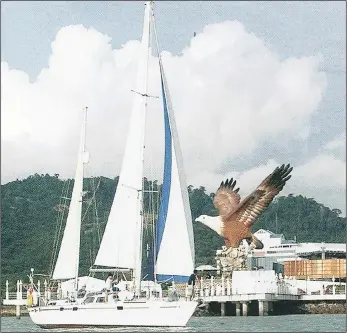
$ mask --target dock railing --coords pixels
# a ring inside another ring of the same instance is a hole
[[[304,296],[305,299],[324,299],[339,299],[346,295],[346,283],[331,281],[298,280],[294,279],[285,278],[277,281],[275,286],[272,284],[252,291],[252,294],[258,294],[289,295]],[[226,279],[218,277],[204,278],[202,277],[196,281],[195,288],[195,296],[202,299],[221,296],[225,299],[225,296],[232,296],[232,283],[231,279]],[[2,299],[2,305],[26,305],[27,296],[29,285],[25,284],[20,280],[17,280],[16,287],[16,292],[9,292],[9,282],[6,280],[5,298]],[[43,291],[41,290],[40,281],[37,281],[36,288],[37,298],[40,305],[45,300],[55,300],[59,297],[56,288],[50,288],[45,280]],[[181,297],[187,297],[187,283],[175,283],[176,290]],[[234,295],[242,294],[235,289]],[[163,296],[167,295],[167,291],[163,291]]]

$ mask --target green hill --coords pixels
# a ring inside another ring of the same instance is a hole
[[[67,212],[68,202],[59,206],[62,196],[67,197],[71,195],[73,181],[61,181],[57,174],[53,176],[36,174],[23,180],[17,180],[1,186],[1,220],[2,224],[1,245],[2,260],[1,264],[2,272],[2,286],[6,278],[13,281],[19,278],[25,279],[33,266],[36,273],[48,274],[53,263],[52,256],[54,242],[57,240],[59,245],[60,239],[56,237],[57,227],[63,230]],[[310,198],[290,195],[286,197],[280,197],[270,205],[253,227],[254,231],[263,228],[282,233],[288,239],[293,239],[295,235],[298,242],[346,242],[346,219],[339,216],[341,212],[337,209],[330,209]],[[86,274],[95,257],[99,242],[104,230],[118,180],[101,177],[85,180],[85,189],[89,190],[83,210],[84,219],[82,224],[81,269],[81,274]],[[223,245],[223,240],[210,229],[199,223],[193,223],[194,227],[196,254],[196,264],[215,264],[214,258],[216,249]],[[204,187],[196,188],[189,186],[188,188],[193,219],[202,214],[217,215],[212,202],[213,194],[208,194]],[[150,207],[157,208],[159,201],[159,193],[155,192],[151,194],[146,192],[144,200],[147,232],[150,228],[151,214]],[[152,182],[145,179],[145,188],[149,190],[160,191],[160,187],[156,181]],[[90,200],[95,188],[97,189],[94,201]],[[98,224],[94,218],[97,211]],[[61,218],[60,225],[57,221],[57,216]]]

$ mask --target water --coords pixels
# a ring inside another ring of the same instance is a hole
[[[1,318],[1,332],[96,332],[346,332],[346,315],[291,315],[279,316],[257,317],[192,317],[188,323],[187,327],[181,328],[125,328],[125,327],[106,329],[95,328],[74,330],[64,329],[57,329],[45,330],[40,328],[33,324],[29,317],[23,317],[19,320],[14,317],[5,317]]]

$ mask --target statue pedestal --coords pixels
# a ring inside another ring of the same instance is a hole
[[[216,255],[217,267],[221,274],[225,278],[231,278],[234,270],[247,270],[247,258],[248,250],[243,246],[236,248],[230,248],[228,249],[224,246],[222,250],[218,250]]]

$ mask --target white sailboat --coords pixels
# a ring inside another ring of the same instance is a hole
[[[165,141],[164,176],[161,203],[156,228],[155,265],[153,274],[155,282],[169,280],[176,282],[186,282],[194,268],[194,241],[191,216],[186,182],[183,173],[183,164],[175,121],[158,45],[154,19],[153,0],[145,3],[145,13],[136,87],[129,130],[118,185],[100,247],[94,265],[113,269],[130,269],[133,274],[133,280],[127,294],[120,297],[108,297],[103,292],[87,295],[82,303],[71,302],[59,305],[49,305],[29,308],[29,314],[34,323],[45,328],[63,327],[118,326],[185,326],[197,307],[197,302],[173,298],[154,297],[151,293],[147,293],[147,297],[143,297],[141,281],[142,265],[143,207],[143,183],[145,126],[147,103],[148,62],[151,50],[150,46],[152,34],[155,38],[158,52],[164,119]],[[81,212],[84,154],[85,122],[84,122],[77,169],[69,213],[61,247],[53,275],[53,279],[76,279],[76,291],[77,286],[79,255]]]

